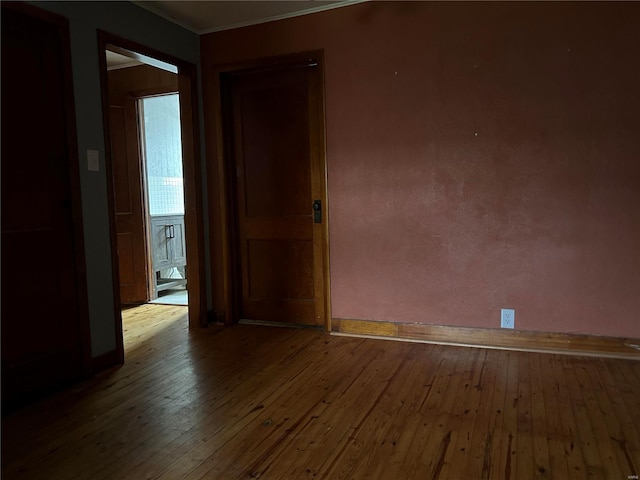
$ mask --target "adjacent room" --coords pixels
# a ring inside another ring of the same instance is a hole
[[[310,1],[289,2],[2,2],[2,477],[9,479],[237,478],[416,479],[638,478],[640,471],[640,112],[640,2],[538,2]]]
[[[180,109],[177,67],[115,46],[108,46],[106,52],[109,126],[114,204],[116,209],[116,232],[118,240],[118,253],[120,301],[124,306],[137,305],[147,302],[178,305],[188,305],[186,270],[184,187]]]

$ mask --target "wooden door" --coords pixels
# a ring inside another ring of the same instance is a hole
[[[183,266],[187,264],[186,251],[186,240],[184,216],[174,216],[171,220],[171,236],[172,260],[175,265]]]
[[[6,6],[2,4],[2,146],[1,159],[2,259],[1,263],[2,307],[2,408],[9,408],[49,389],[56,388],[81,377],[87,368],[90,356],[87,343],[88,321],[80,207],[79,178],[73,104],[68,57],[68,26],[62,18],[25,6]]]
[[[148,257],[145,226],[145,202],[143,182],[136,100],[132,96],[112,100],[109,110],[109,121],[114,188],[117,246],[119,273],[120,297],[122,304],[134,304],[147,302],[150,298],[149,291]]]
[[[226,88],[231,100],[226,119],[231,130],[228,134],[232,144],[231,168],[236,174],[235,196],[236,204],[238,269],[240,278],[239,318],[316,325],[325,324],[324,241],[322,222],[314,223],[313,208],[314,201],[324,199],[324,156],[320,147],[322,132],[319,72],[317,67],[305,65],[258,71],[236,72],[228,76]]]

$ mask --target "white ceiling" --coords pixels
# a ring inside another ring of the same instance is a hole
[[[106,49],[106,58],[108,70],[123,68],[127,68],[132,66],[141,65],[141,62],[132,58]]]
[[[239,0],[227,1],[153,0],[136,0],[132,2],[170,21],[199,34],[225,30],[303,15],[364,2],[369,0]],[[107,64],[109,70],[134,66],[148,63],[142,56],[123,51],[118,52],[106,50]]]
[[[297,16],[358,3],[367,0],[286,0],[282,1],[262,0],[208,1],[168,0],[140,0],[132,2],[196,33],[203,34]]]

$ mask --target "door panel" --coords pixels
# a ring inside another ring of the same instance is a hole
[[[74,128],[64,75],[64,51],[69,45],[64,43],[61,26],[2,5],[2,181],[2,279],[2,396],[3,408],[14,406],[40,393],[80,378],[83,373],[83,329],[87,328],[86,307],[86,280],[83,274],[84,259],[78,231],[82,226],[74,224],[74,208],[78,208],[79,192],[73,190],[78,166],[67,131]]]
[[[319,123],[312,117],[318,113],[312,106],[319,99],[312,76],[317,73],[313,67],[283,68],[266,72],[235,72],[229,79],[231,96],[230,117],[226,120],[232,126],[233,150],[232,163],[237,175],[236,192],[239,260],[241,281],[240,318],[307,324],[324,324],[324,300],[322,230],[314,228],[312,204],[315,198],[324,198],[321,183],[313,175],[324,176],[324,163],[314,148]]]
[[[151,232],[152,238],[151,243],[153,246],[153,266],[155,271],[163,269],[167,269],[171,267],[171,259],[172,257],[170,248],[171,246],[169,241],[170,237],[169,229],[169,225],[166,220],[166,217],[157,218],[155,217],[151,217]]]
[[[119,270],[119,279],[120,285],[130,285],[135,283],[135,267],[133,259],[134,257],[134,241],[132,233],[117,233],[117,248],[120,261]],[[123,259],[130,259],[130,261],[123,261]]]
[[[173,264],[186,264],[186,246],[185,225],[183,216],[176,216],[171,222],[172,227],[171,232],[172,237],[171,242],[173,258]]]
[[[120,275],[120,292],[121,302],[125,304],[143,303],[149,300],[149,279],[147,267],[147,249],[145,237],[144,207],[138,129],[136,104],[134,98],[121,98],[109,106],[109,116],[116,219],[116,228],[118,243],[118,259]]]
[[[311,183],[309,157],[309,133],[306,79],[306,72],[298,71],[295,79],[288,76],[271,74],[269,81],[278,82],[277,77],[287,85],[260,83],[256,77],[242,89],[240,111],[241,130],[243,142],[244,180],[244,200],[247,218],[277,218],[309,215],[309,200],[311,192]]]
[[[263,298],[283,298],[289,300],[307,300],[313,297],[313,246],[312,241],[287,240],[270,240],[254,239],[247,242],[249,288],[248,290],[249,298],[257,300]]]
[[[133,211],[130,180],[129,175],[129,165],[127,161],[115,161],[113,164],[113,172],[115,196],[115,210],[121,214],[129,214]],[[126,159],[127,151],[127,141],[126,128],[127,122],[125,108],[121,106],[111,105],[109,108],[109,114],[111,142],[111,146],[117,153],[119,159]]]

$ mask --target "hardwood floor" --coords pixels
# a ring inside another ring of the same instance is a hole
[[[633,361],[431,345],[331,336],[315,330],[244,325],[187,331],[186,308],[148,305],[124,311],[126,364],[85,383],[20,410],[3,420],[2,479],[246,479],[250,478],[343,479],[627,479],[640,474],[640,362]]]

